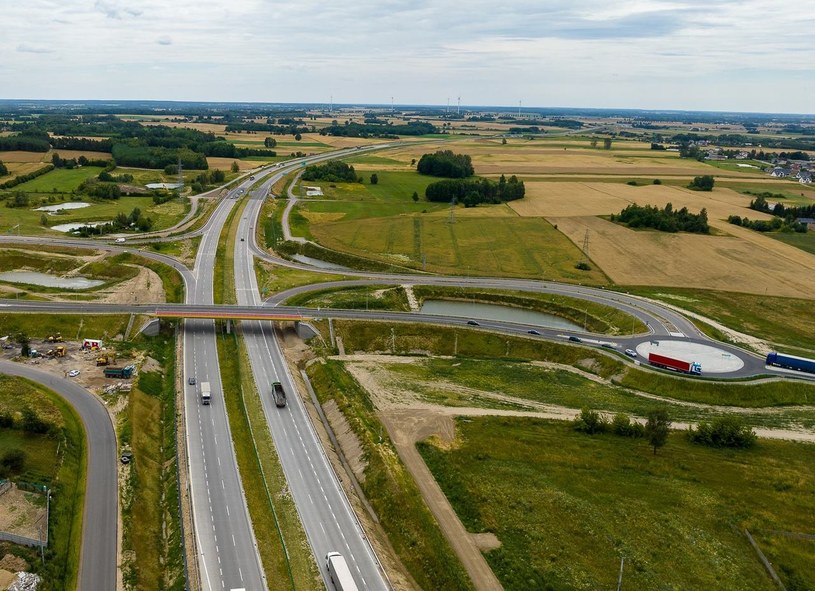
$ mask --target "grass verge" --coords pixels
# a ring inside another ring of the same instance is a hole
[[[361,443],[367,463],[364,481],[360,483],[366,497],[375,510],[391,544],[402,562],[421,588],[443,591],[472,588],[469,578],[441,532],[434,518],[424,503],[415,483],[401,462],[390,439],[383,431],[367,392],[346,372],[341,363],[328,360],[325,364],[316,363],[309,366],[308,373],[321,404],[334,399]]]
[[[148,355],[160,363],[161,371],[142,372],[130,394],[127,410],[123,415],[118,426],[120,444],[134,453],[134,461],[125,468],[126,483],[122,490],[123,552],[123,580],[127,589],[181,591],[186,587],[179,507],[175,437],[175,340],[172,333],[165,332],[157,337],[144,340]]]

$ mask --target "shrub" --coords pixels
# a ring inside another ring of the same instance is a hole
[[[614,417],[611,423],[611,432],[616,435],[625,437],[640,438],[644,436],[644,426],[641,424],[636,422],[632,422],[626,413],[617,413]]]
[[[0,413],[0,428],[7,428],[9,429],[14,427],[14,418],[12,414],[8,412]]]
[[[688,433],[689,440],[694,443],[720,448],[748,448],[754,445],[757,437],[752,428],[744,424],[741,418],[737,416],[724,416],[715,418],[710,422],[703,421],[699,423],[696,429],[689,428]]]
[[[591,435],[608,432],[609,425],[608,421],[597,412],[588,408],[583,408],[579,416],[573,421],[573,427],[576,431],[585,433]]]
[[[22,472],[25,465],[26,455],[24,451],[15,447],[5,452],[0,460],[0,465],[10,473],[18,473]]]
[[[52,424],[40,418],[34,410],[29,407],[25,407],[22,412],[22,419],[20,425],[22,430],[30,433],[43,434],[49,433],[54,428]]]

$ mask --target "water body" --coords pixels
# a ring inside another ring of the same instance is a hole
[[[438,300],[425,300],[421,308],[421,313],[429,314],[454,316],[471,319],[503,321],[512,322],[537,327],[570,330],[582,330],[581,326],[560,317],[545,313],[507,306],[471,302]]]
[[[60,277],[53,275],[43,273],[27,271],[12,271],[0,273],[0,281],[4,281],[12,283],[20,283],[50,287],[74,289],[85,289],[95,287],[105,283],[101,280],[94,280],[83,277]]]
[[[45,206],[34,209],[34,211],[44,211],[53,213],[62,210],[69,210],[85,208],[90,206],[90,203],[80,202],[70,202],[68,203],[63,203]]]
[[[111,222],[103,221],[98,222],[87,222],[69,223],[50,226],[50,229],[61,232],[65,232],[65,233],[74,231],[86,226],[93,227],[106,224]]]
[[[342,266],[305,256],[305,255],[296,254],[291,256],[293,260],[318,268],[330,270],[348,270],[347,268]]]

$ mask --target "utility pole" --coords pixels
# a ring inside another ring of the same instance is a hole
[[[621,591],[624,563],[624,557],[621,557],[620,569],[619,574],[617,589],[617,591]]]

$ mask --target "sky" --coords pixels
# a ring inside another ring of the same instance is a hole
[[[328,103],[343,104],[457,104],[538,107],[576,107],[815,113],[815,7],[804,2],[753,0],[408,0],[296,0],[0,0],[0,99],[105,99]]]

